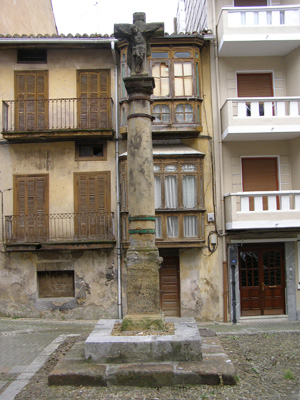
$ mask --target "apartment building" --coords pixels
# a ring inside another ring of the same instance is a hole
[[[293,320],[300,319],[300,184],[299,173],[300,147],[300,83],[299,79],[300,59],[300,6],[296,1],[272,0],[236,0],[194,1],[185,0],[186,28],[193,32],[196,21],[203,21],[198,28],[214,35],[214,41],[211,45],[212,86],[214,118],[215,160],[218,165],[216,176],[218,207],[217,219],[219,232],[223,234],[223,262],[227,264],[227,272],[223,275],[224,287],[227,281],[230,298],[227,307],[224,303],[224,315],[228,309],[233,321],[251,317],[279,316]],[[197,9],[193,3],[200,5],[201,14]]]
[[[14,316],[82,318],[89,319],[121,317],[126,310],[126,251],[129,245],[126,160],[127,142],[127,115],[128,99],[123,80],[129,73],[127,65],[127,43],[106,35],[88,36],[58,35],[53,25],[51,34],[31,32],[31,21],[23,33],[3,30],[0,36],[0,96],[2,101],[0,153],[1,237],[0,270],[0,314]],[[213,129],[210,75],[210,43],[201,34],[189,35],[172,35],[153,39],[149,67],[156,85],[152,99],[156,221],[156,244],[164,260],[160,272],[161,307],[166,316],[192,316],[204,320],[220,320],[222,316],[222,272],[215,226],[215,218],[212,152],[212,133]],[[38,28],[43,26],[40,15]],[[10,17],[13,22],[15,9]]]

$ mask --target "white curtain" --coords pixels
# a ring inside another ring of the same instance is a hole
[[[184,219],[184,236],[187,237],[196,237],[198,236],[197,217],[198,216],[185,216]]]
[[[177,194],[177,177],[175,176],[166,176],[164,181],[165,185],[165,208],[176,208],[178,207]]]
[[[155,233],[156,231],[155,237],[157,238],[161,238],[162,236],[161,221],[161,217],[156,217],[155,222]]]
[[[178,217],[170,216],[168,217],[167,218],[167,236],[170,237],[178,237]]]
[[[182,183],[183,207],[186,208],[195,208],[197,204],[196,182],[196,178],[194,176],[190,176],[186,175],[188,176],[183,176]]]
[[[161,178],[157,176],[155,176],[154,179],[154,184],[155,202],[155,209],[158,209],[162,207],[161,192]]]

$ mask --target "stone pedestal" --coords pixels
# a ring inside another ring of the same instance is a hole
[[[154,78],[147,76],[133,76],[124,79],[125,84],[129,98],[127,153],[129,224],[129,238],[130,246],[127,252],[126,264],[127,270],[127,313],[122,324],[122,330],[163,330],[165,325],[163,316],[160,311],[159,288],[159,270],[162,260],[155,245],[155,216],[154,183],[152,140],[152,118],[150,104],[150,97],[153,92],[154,84]]]

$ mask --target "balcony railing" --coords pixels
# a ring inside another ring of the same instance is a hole
[[[89,98],[87,99],[73,98],[57,99],[27,100],[22,101],[14,100],[9,100],[3,101],[3,132],[11,133],[16,132],[37,132],[56,131],[79,130],[93,130],[112,129],[112,107],[113,103],[111,98]]]
[[[250,136],[246,139],[251,140],[251,135],[255,140],[259,138],[254,134],[267,134],[268,137],[261,135],[260,139],[272,138],[272,134],[276,140],[276,135],[285,133],[284,138],[288,139],[300,135],[300,97],[278,97],[256,98],[252,97],[250,98],[231,98],[226,100],[221,110],[223,140],[241,140],[246,134],[250,134]]]
[[[43,215],[11,215],[5,217],[5,237],[7,245],[17,243],[22,244],[39,243],[58,242],[56,243],[73,242],[104,241],[114,240],[113,221],[113,213],[93,212],[88,213],[67,213]]]
[[[219,56],[261,56],[282,55],[287,54],[298,46],[300,31],[300,5],[287,5],[283,6],[245,7],[223,7],[217,25],[219,49]]]
[[[225,195],[225,207],[226,229],[230,230],[235,229],[252,229],[275,228],[300,228],[300,190],[293,190],[291,191],[270,191],[244,192],[232,193]]]

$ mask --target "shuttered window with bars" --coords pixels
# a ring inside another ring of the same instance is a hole
[[[102,129],[109,128],[110,122],[110,70],[99,70],[87,71],[81,70],[83,71],[77,71],[78,95],[79,100],[78,105],[79,125],[81,129]]]
[[[48,128],[48,71],[15,71],[15,101],[16,99],[15,108],[15,120],[16,130],[21,131],[35,131],[39,130],[41,131]]]
[[[48,212],[49,212],[48,175],[34,175],[32,176],[29,175],[25,176],[14,176],[14,213],[16,217],[14,221],[14,233],[19,240],[36,241],[46,240],[48,236],[49,217]]]
[[[75,184],[75,208],[76,222],[75,226],[76,234],[80,237],[98,237],[105,234],[105,230],[107,226],[107,221],[109,221],[110,203],[110,172],[106,171],[104,172],[76,173],[74,174]]]

